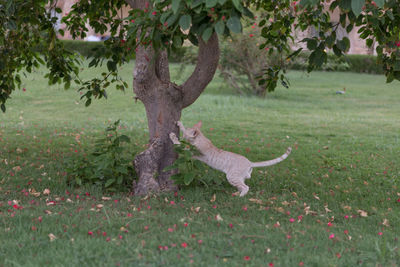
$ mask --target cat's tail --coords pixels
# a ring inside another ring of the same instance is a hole
[[[284,160],[288,157],[291,152],[292,148],[290,147],[288,147],[287,151],[281,156],[277,158],[271,160],[259,162],[253,162],[251,163],[251,167],[264,167],[274,165]]]

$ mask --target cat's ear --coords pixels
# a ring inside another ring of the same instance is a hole
[[[198,123],[194,125],[194,128],[196,128],[200,129],[202,126],[202,121],[199,121]]]
[[[194,130],[193,133],[193,137],[196,137],[199,133],[199,131],[198,130]]]

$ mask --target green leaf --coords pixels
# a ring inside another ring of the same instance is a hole
[[[237,16],[233,16],[227,20],[227,26],[231,32],[236,33],[241,33],[242,31],[242,26],[240,20]]]
[[[244,11],[243,10],[243,7],[240,0],[234,0],[232,1],[236,9],[240,12]]]
[[[394,71],[400,71],[400,59],[399,59],[395,61],[393,68]]]
[[[307,47],[310,51],[315,50],[318,44],[316,39],[311,39],[311,38],[307,40]]]
[[[345,10],[351,10],[352,8],[352,0],[343,0],[339,2],[339,4],[340,8],[341,8]]]
[[[191,5],[192,10],[193,9],[197,7],[203,3],[203,0],[194,0],[192,4]]]
[[[210,8],[215,6],[217,4],[218,0],[206,0],[206,8]]]
[[[204,42],[207,42],[211,36],[213,32],[213,28],[209,27],[205,29],[202,34],[202,38]]]
[[[173,46],[176,48],[180,48],[182,46],[183,42],[181,36],[177,35],[173,37]]]
[[[167,20],[166,22],[168,26],[168,27],[173,25],[176,21],[178,18],[178,14],[173,14],[175,15],[170,16]]]
[[[350,47],[350,42],[348,38],[346,37],[343,38],[343,39],[337,42],[337,46],[341,51],[346,52]]]
[[[115,182],[115,178],[112,178],[108,179],[104,186],[106,187],[106,188],[110,186]]]
[[[128,174],[128,170],[126,166],[116,166],[116,168],[115,168],[117,172],[124,174]]]
[[[226,0],[218,0],[218,2],[221,6],[225,4]]]
[[[166,171],[173,170],[177,168],[175,165],[171,165],[166,167],[162,170],[165,172]]]
[[[214,28],[217,34],[221,36],[224,34],[225,29],[225,25],[224,21],[220,20],[214,25]]]
[[[184,176],[184,181],[185,185],[189,185],[194,179],[194,175],[195,177],[194,173],[185,173]]]
[[[85,107],[88,107],[91,103],[92,101],[90,97],[89,99],[87,99],[85,103]]]
[[[375,0],[375,4],[376,3],[378,7],[382,8],[384,6],[385,2],[385,0]]]
[[[6,107],[4,103],[3,102],[0,106],[1,109],[4,114],[6,111]]]
[[[357,16],[362,12],[362,9],[365,4],[365,0],[352,0],[351,3],[351,8],[354,14]]]
[[[197,35],[192,34],[194,33],[189,33],[188,38],[191,43],[196,46],[198,46],[198,40],[196,36]]]
[[[390,19],[390,20],[394,20],[395,19],[392,11],[390,10],[388,10],[387,9],[386,14]]]
[[[243,8],[243,13],[242,11],[243,15],[244,15],[252,19],[253,19],[255,18],[253,12],[252,14],[251,10],[246,7]]]
[[[338,57],[342,56],[342,51],[336,46],[338,45],[334,45],[333,48],[333,50],[336,56]]]
[[[335,36],[331,35],[329,35],[326,39],[326,43],[329,48],[333,48],[332,47],[334,44],[335,40]]]
[[[175,14],[176,14],[179,8],[181,1],[182,0],[172,0],[172,9],[174,13]]]
[[[115,62],[111,60],[107,62],[107,69],[111,72],[113,72],[117,70],[117,66]]]
[[[347,24],[346,31],[348,33],[349,33],[353,30],[354,24],[349,24],[348,26]]]
[[[390,72],[386,74],[387,78],[386,82],[389,83],[391,83],[394,79],[394,74],[391,70]]]
[[[185,30],[189,29],[192,22],[192,19],[190,15],[184,15],[180,18],[179,23],[180,27],[184,30]]]
[[[170,12],[166,12],[162,14],[160,18],[160,22],[163,24],[165,23],[167,19],[172,13]]]
[[[373,42],[374,40],[370,38],[366,40],[366,44],[368,47],[372,47]]]

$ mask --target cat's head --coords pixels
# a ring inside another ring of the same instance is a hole
[[[191,128],[187,128],[185,132],[183,132],[183,138],[187,140],[191,143],[192,143],[201,132],[200,131],[201,125],[202,127],[202,122],[200,121]]]

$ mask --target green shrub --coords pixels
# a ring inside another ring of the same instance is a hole
[[[376,56],[370,55],[346,55],[339,58],[332,54],[328,54],[327,63],[322,66],[319,70],[330,71],[348,71],[358,73],[383,74],[383,70],[381,65],[377,64],[377,60]],[[309,53],[307,52],[302,52],[295,58],[286,66],[290,69],[301,70],[306,70]]]
[[[324,64],[319,68],[316,70],[329,71],[351,71],[350,65],[349,64],[345,57],[341,57],[339,58],[332,54],[328,54],[328,58],[326,63]],[[306,51],[305,52],[301,52],[298,56],[293,58],[291,61],[287,62],[287,66],[285,66],[289,69],[298,70],[307,70],[308,60],[310,53]]]
[[[383,74],[383,69],[382,65],[378,64],[377,63],[377,57],[372,55],[348,55],[345,57],[350,67],[350,71],[358,73],[382,74]]]
[[[260,83],[261,78],[265,72],[266,69],[276,64],[281,64],[279,55],[269,56],[267,51],[264,49],[259,49],[258,40],[253,34],[246,32],[245,34],[235,35],[230,39],[221,42],[220,73],[224,80],[241,95],[248,95],[265,96],[267,92],[267,88]]]
[[[133,168],[131,155],[124,153],[125,151],[124,143],[130,143],[130,138],[125,135],[120,135],[118,132],[118,128],[120,121],[120,119],[107,127],[104,134],[106,137],[98,139],[95,143],[94,151],[89,153],[87,157],[74,159],[67,163],[67,175],[69,184],[80,186],[84,184],[92,184],[100,186],[105,190],[112,191],[123,190],[127,188],[131,188],[133,180]]]
[[[201,162],[197,160],[193,159],[193,156],[200,155],[197,149],[185,140],[181,140],[179,145],[174,145],[175,150],[179,156],[177,160],[170,166],[165,168],[164,171],[170,170],[174,170],[178,169],[178,172],[171,177],[175,184],[181,186],[199,185],[212,186],[219,185],[223,183],[224,181],[217,173],[206,165]]]

